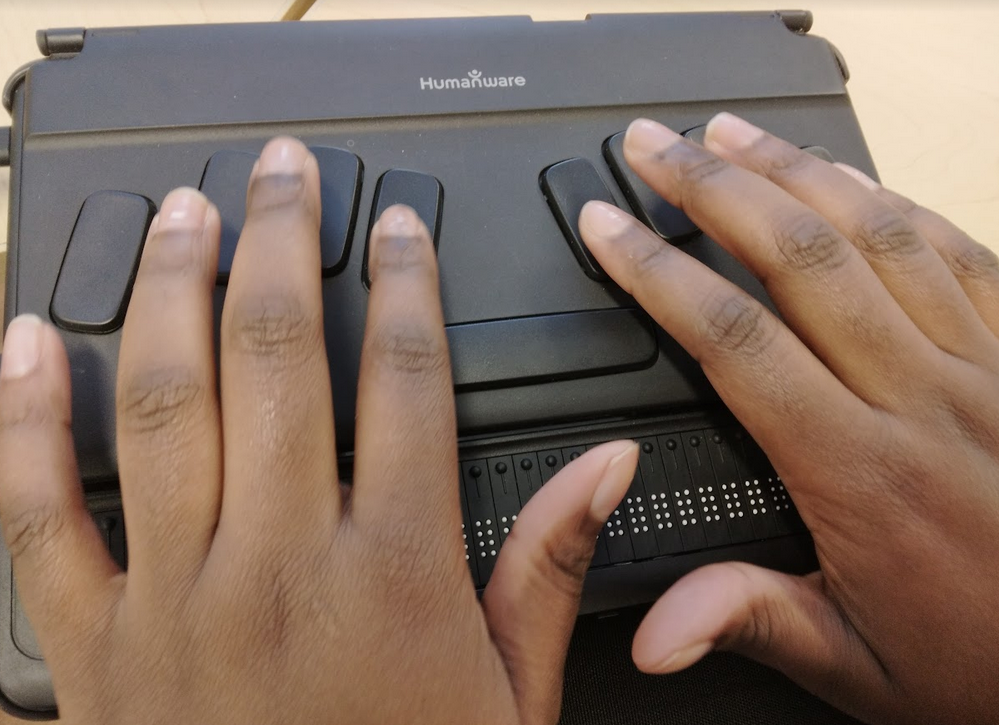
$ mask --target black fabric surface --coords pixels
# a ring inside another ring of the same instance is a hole
[[[630,659],[632,638],[646,610],[641,608],[621,612],[611,617],[588,616],[579,619],[570,648],[567,664],[561,725],[860,725],[858,721],[840,713],[795,685],[783,675],[739,656],[723,653],[712,654],[688,670],[670,676],[651,676],[640,673]]]

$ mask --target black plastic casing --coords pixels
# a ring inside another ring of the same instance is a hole
[[[339,452],[348,471],[352,453],[356,381],[367,298],[361,268],[376,179],[397,167],[435,176],[445,189],[438,250],[445,318],[448,325],[635,306],[614,283],[593,281],[583,273],[542,195],[538,174],[554,163],[577,156],[592,161],[621,208],[629,208],[602,155],[602,144],[638,116],[652,117],[680,131],[703,124],[716,112],[729,110],[801,146],[822,145],[837,159],[877,176],[851,104],[837,55],[825,40],[805,35],[811,19],[803,13],[719,13],[591,17],[584,21],[535,23],[529,17],[123,28],[67,33],[53,56],[30,66],[6,91],[12,115],[10,208],[6,319],[28,311],[46,317],[75,220],[86,197],[101,190],[118,190],[143,195],[158,204],[174,186],[197,186],[212,153],[225,149],[257,153],[277,133],[296,135],[309,145],[345,148],[361,157],[364,170],[358,216],[345,267],[323,283]],[[457,408],[463,459],[732,424],[697,365],[658,327],[658,357],[640,369],[458,391]],[[73,373],[74,434],[85,487],[94,506],[115,506],[114,399],[119,330],[99,335],[63,331]],[[595,570],[587,580],[584,611],[600,611],[649,601],[680,575],[706,562],[736,557],[796,572],[815,566],[808,536],[791,537]],[[22,715],[54,716],[49,677],[30,636],[12,633],[21,609],[12,605],[9,555],[0,556],[0,685],[5,707]],[[761,285],[709,238],[685,242],[684,250],[770,305]],[[493,87],[471,83],[477,78],[508,79]],[[220,312],[226,287],[217,287],[216,306]]]

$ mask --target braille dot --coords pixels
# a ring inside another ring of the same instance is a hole
[[[690,491],[687,489],[685,489],[683,493],[684,496],[686,496],[690,495]]]
[[[495,545],[495,541],[494,539],[490,539],[488,543],[489,543],[490,546],[494,546]]]
[[[637,522],[636,518],[632,517],[631,519],[631,523],[637,523]]]
[[[691,499],[687,499],[686,502],[687,505],[691,505],[692,502]]]
[[[474,478],[479,478],[482,474],[482,469],[478,466],[472,466],[469,470],[469,475]]]
[[[481,525],[482,525],[480,521],[476,521],[475,524],[476,527],[481,527]]]
[[[491,520],[489,519],[488,518],[485,522],[485,523],[487,526],[491,524]]]
[[[481,551],[481,557],[484,558],[485,558],[487,554],[486,553],[484,550],[482,553]]]
[[[662,530],[663,528],[663,524],[659,523],[661,524],[658,524],[658,529]]]
[[[699,437],[695,436],[692,436],[689,440],[690,445],[693,447],[697,447],[700,445],[700,441]]]
[[[508,519],[507,518],[506,516],[505,516],[501,518],[501,522],[504,523],[506,523]]]
[[[643,506],[639,506],[638,509],[639,513],[644,512],[644,508]]]
[[[633,533],[637,534],[639,533],[639,529],[637,527],[633,529]]]
[[[696,518],[692,518],[691,521],[692,524],[696,524],[697,522]]]
[[[759,510],[754,508],[753,510],[753,514],[756,515],[760,512],[757,511]]]
[[[762,513],[766,513],[767,509],[764,507],[760,509]]]
[[[503,532],[504,534],[508,534],[509,532],[509,528],[504,527]]]
[[[619,536],[623,536],[625,532],[624,532],[623,528],[622,530],[619,530],[618,533]]]
[[[479,545],[482,548],[486,547],[485,546],[485,542],[481,542],[480,540]]]
[[[613,537],[615,536],[615,532],[613,530],[611,531],[610,531],[608,535],[609,537]]]
[[[657,498],[657,494],[652,494],[651,497],[652,500],[656,500]]]
[[[745,512],[739,511],[738,514],[739,517],[743,517],[744,513]]]
[[[523,470],[531,470],[533,466],[532,460],[526,458],[521,460],[520,465]]]
[[[672,439],[668,439],[666,443],[666,446],[668,450],[675,450],[677,446],[676,440]]]
[[[642,529],[643,532],[648,532],[648,526],[643,526]]]
[[[656,520],[661,520],[662,517],[661,514],[656,514],[655,516]]]
[[[645,516],[641,516],[640,519],[643,523],[644,522],[647,520]]]
[[[722,438],[720,434],[716,433],[715,433],[712,438],[712,439],[716,444],[720,444],[722,442]]]
[[[494,470],[499,474],[505,474],[507,470],[507,466],[503,461],[495,463]]]
[[[495,550],[491,550],[493,551],[490,551],[490,555],[492,556],[496,556],[497,552]]]
[[[581,454],[580,452],[576,451],[575,451],[570,454],[570,460],[575,460],[579,458]]]
[[[688,525],[686,524],[688,523],[686,519],[684,519],[680,522],[684,525]]]
[[[670,518],[670,514],[668,512],[664,514],[667,519]]]
[[[642,446],[642,450],[647,454],[651,454],[654,450],[653,445],[649,442],[645,442]]]
[[[545,459],[545,464],[549,467],[555,467],[557,464],[557,458],[553,455],[548,455]]]
[[[515,522],[517,519],[517,515],[513,515],[511,520]]]
[[[667,523],[667,528],[672,528],[673,526],[673,524],[671,523]]]

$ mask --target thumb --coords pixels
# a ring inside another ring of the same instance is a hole
[[[596,447],[562,469],[525,506],[504,544],[482,600],[487,625],[509,673],[523,724],[555,723],[559,718],[565,657],[577,614],[584,576],[590,564],[600,529],[628,490],[638,461],[638,446],[634,442],[620,441]]]
[[[890,687],[887,671],[865,641],[826,592],[823,576],[819,571],[805,577],[792,576],[735,561],[703,567],[681,579],[662,596],[645,617],[634,638],[632,656],[639,669],[650,674],[674,673],[695,663],[713,649],[737,652],[779,670],[807,690],[858,717],[868,716],[876,702],[882,701]]]

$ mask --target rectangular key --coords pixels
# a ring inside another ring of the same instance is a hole
[[[496,519],[491,488],[485,460],[472,460],[461,463],[462,478],[467,501],[471,531],[472,548],[475,552],[480,585],[484,586],[491,575],[498,555],[499,544],[496,532]]]
[[[541,487],[544,482],[537,454],[532,452],[513,456],[515,474],[521,505],[525,507],[527,503]]]
[[[684,548],[676,515],[676,510],[671,497],[665,469],[657,440],[653,437],[638,439],[640,447],[639,465],[648,501],[646,508],[651,515],[650,520],[656,539],[660,554],[673,554],[681,552]]]
[[[707,545],[711,547],[723,546],[731,542],[722,502],[722,494],[717,483],[703,436],[698,432],[690,432],[682,435],[682,442],[691,478],[690,496],[685,496],[686,503],[693,500],[695,504],[695,514],[703,523]]]
[[[609,279],[585,244],[579,229],[578,220],[583,206],[590,200],[598,200],[613,205],[617,204],[592,162],[582,158],[573,158],[555,164],[545,169],[541,175],[541,188],[558,225],[583,271],[590,278],[599,281],[605,281]]]
[[[756,539],[751,517],[751,510],[742,485],[733,444],[734,429],[712,429],[701,433],[710,458],[715,475],[715,479],[722,492],[723,516],[727,521],[730,535],[733,543],[744,543]]]
[[[427,227],[435,250],[438,248],[443,204],[443,188],[439,180],[430,175],[401,169],[391,169],[383,174],[377,182],[370,222],[372,227],[386,209],[396,204],[403,204],[412,208]],[[370,242],[370,226],[369,239],[366,243],[362,265],[362,273],[365,286],[370,286],[370,278],[368,272],[368,253]]]
[[[63,328],[80,332],[105,333],[119,328],[123,323],[147,229],[155,211],[152,201],[142,196],[119,191],[102,191],[92,194],[84,201],[71,235],[59,273],[50,307],[50,313],[54,321]]]
[[[361,188],[362,163],[356,155],[346,150],[332,147],[311,147],[310,150],[316,158],[320,176],[321,209],[320,246],[323,275],[335,275],[343,269],[348,259],[350,242],[353,236]]]
[[[641,467],[637,466],[631,484],[622,505],[625,509],[626,522],[630,531],[635,560],[654,558],[660,554],[656,539],[649,499],[643,481]]]
[[[496,526],[494,530],[500,546],[506,539],[521,509],[520,496],[515,474],[513,461],[510,455],[488,459],[487,468],[492,491],[496,521]]]
[[[688,467],[681,434],[671,434],[657,437],[671,496],[670,500],[675,508],[675,519],[679,528],[684,551],[693,551],[705,549],[708,545],[699,508],[695,501],[696,497],[692,489],[691,475]]]
[[[769,463],[760,448],[744,430],[738,430],[735,437],[737,448],[737,462],[747,505],[751,514],[754,532],[758,539],[772,538],[778,534],[774,512],[774,507],[766,489],[766,477],[773,474]]]
[[[250,175],[255,164],[259,158],[258,154],[229,150],[223,150],[214,154],[206,165],[200,185],[200,190],[218,209],[221,221],[221,232],[218,265],[218,278],[221,283],[228,279],[240,235],[245,222],[247,193]]]
[[[472,528],[469,516],[467,500],[464,486],[460,481],[459,475],[459,490],[462,513],[462,530],[465,558],[470,570],[471,577],[474,585],[479,586],[478,568],[474,554],[474,542],[471,541],[472,533]]]

